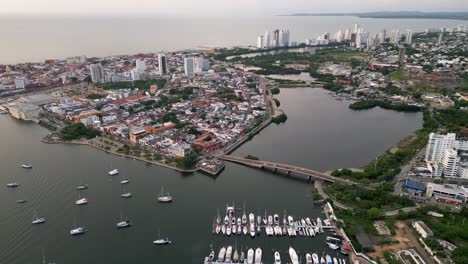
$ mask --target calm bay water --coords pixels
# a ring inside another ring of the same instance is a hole
[[[304,42],[307,37],[316,36],[325,32],[335,32],[340,29],[351,28],[355,23],[362,24],[371,34],[384,29],[390,30],[397,27],[401,32],[410,29],[417,31],[421,31],[427,28],[436,28],[453,26],[464,23],[463,21],[453,20],[409,19],[377,19],[350,17],[299,17],[277,16],[220,16],[203,14],[203,16],[183,15],[126,16],[116,17],[97,16],[65,17],[48,17],[6,16],[0,17],[0,35],[4,41],[0,41],[0,64],[37,61],[81,55],[92,56],[102,56],[124,54],[132,54],[141,52],[170,51],[184,49],[192,49],[200,46],[213,47],[226,47],[240,45],[256,45],[257,36],[267,30],[271,31],[276,28],[290,28],[291,41]]]
[[[234,202],[240,207],[245,200],[247,210],[256,214],[266,209],[269,214],[286,212],[298,217],[321,217],[321,209],[313,206],[310,183],[292,180],[284,176],[228,163],[221,176],[214,178],[198,173],[186,174],[103,153],[87,146],[49,145],[39,142],[48,131],[36,125],[15,120],[8,116],[0,116],[0,168],[0,210],[0,264],[40,263],[43,247],[50,262],[70,264],[93,263],[202,263],[203,257],[209,254],[209,244],[213,244],[217,252],[221,246],[237,244],[239,248],[262,247],[265,263],[273,262],[273,250],[279,250],[286,261],[286,251],[291,244],[302,256],[306,252],[329,252],[324,243],[324,236],[316,238],[265,238],[263,234],[255,239],[240,236],[228,238],[215,237],[211,233],[211,222],[218,208],[224,213],[226,203]],[[269,126],[252,140],[236,151],[235,155],[253,154],[265,159],[300,165],[320,170],[349,166],[357,167],[364,165],[397,141],[421,126],[421,114],[409,113],[400,113],[378,109],[360,112],[353,112],[347,108],[347,102],[335,101],[325,90],[303,88],[299,89],[282,89],[279,98],[289,118],[286,124]],[[84,181],[90,185],[89,189],[83,193],[90,203],[83,207],[77,207],[73,202],[79,198],[75,187]],[[174,197],[174,204],[166,205],[156,203],[156,198],[162,184]],[[156,236],[156,226],[174,242],[170,246],[156,247],[152,243]],[[134,222],[134,226],[126,230],[116,230],[115,226],[121,211]],[[125,176],[132,180],[127,189],[135,195],[127,201],[119,197],[122,191],[120,181]],[[75,222],[90,229],[88,233],[80,237],[70,237],[68,233]],[[40,226],[31,226],[31,220],[35,210],[48,221]],[[111,163],[121,171],[121,175],[116,177],[106,176]],[[16,190],[6,189],[5,184],[14,180],[22,184]],[[19,165],[26,162],[33,164],[33,170],[20,169]],[[29,199],[27,204],[16,204],[15,199]]]

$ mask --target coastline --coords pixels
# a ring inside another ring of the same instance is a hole
[[[44,138],[40,141],[46,144],[63,144],[76,145],[89,146],[102,151],[109,154],[118,156],[131,159],[136,160],[163,167],[170,169],[176,170],[176,171],[184,173],[191,173],[196,172],[200,169],[198,167],[194,169],[185,169],[177,168],[177,167],[166,164],[160,162],[147,160],[146,159],[125,154],[116,152],[117,151],[106,150],[97,146],[93,144],[91,144],[85,141],[50,141]]]

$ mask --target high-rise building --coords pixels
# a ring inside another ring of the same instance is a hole
[[[359,49],[360,48],[362,47],[363,38],[363,34],[358,33],[356,36],[355,43],[355,47]]]
[[[443,34],[445,33],[441,32],[440,31],[438,38],[437,45],[440,46],[442,45],[443,41]]]
[[[158,55],[158,59],[159,75],[162,76],[167,75],[168,73],[167,66],[167,62],[166,55],[161,53],[159,54]]]
[[[344,35],[344,39],[346,40],[350,40],[351,38],[351,33],[349,29],[346,29]]]
[[[102,65],[99,63],[97,64],[92,64],[89,66],[91,75],[92,82],[95,83],[100,83],[104,81],[104,74]]]
[[[207,60],[204,59],[206,58],[200,57],[196,57],[198,58],[193,58],[194,64],[194,72],[196,73],[200,73],[209,69],[209,64]]]
[[[264,37],[264,42],[263,46],[266,48],[269,48],[271,44],[270,39],[270,32],[266,31]]]
[[[409,45],[413,44],[412,43],[412,32],[411,30],[407,30],[406,38],[405,43]]]
[[[25,89],[27,84],[27,80],[26,77],[16,77],[14,81],[15,85],[15,88],[18,89]]]
[[[273,35],[272,46],[275,47],[279,47],[280,43],[279,42],[279,30],[277,29],[273,31]]]
[[[264,48],[264,39],[263,35],[259,35],[261,36],[258,36],[257,41],[257,48],[260,49]]]
[[[458,175],[458,169],[460,161],[460,157],[458,155],[457,151],[453,149],[446,149],[444,153],[442,162],[443,166],[443,175],[446,177],[457,177]]]
[[[445,150],[453,148],[456,142],[456,135],[453,133],[448,133],[447,135],[443,135],[432,133],[429,136],[428,145],[427,143],[425,158],[426,161],[433,161],[442,162],[443,157],[445,152]]]
[[[359,29],[359,25],[358,24],[354,24],[354,25],[353,33],[358,33]]]
[[[278,46],[285,47],[289,46],[289,30],[281,30],[279,31],[278,42]]]
[[[400,38],[400,34],[398,29],[394,29],[394,31],[393,29],[390,35],[390,43],[395,44],[393,45],[398,45]]]
[[[138,71],[142,72],[146,70],[146,64],[144,60],[137,59],[135,62],[135,67]]]
[[[189,57],[188,58],[184,58],[184,65],[185,75],[189,77],[193,77],[194,75],[194,62],[193,58]]]
[[[406,56],[406,48],[402,46],[399,49],[398,60],[399,58],[399,64],[400,66],[404,65]]]
[[[385,43],[386,39],[386,30],[384,30],[380,32],[378,36],[379,38],[379,43],[381,44]]]

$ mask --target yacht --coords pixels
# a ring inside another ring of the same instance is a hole
[[[172,195],[171,197],[169,193],[164,194],[163,185],[161,191],[161,192],[158,198],[158,201],[162,203],[167,203],[172,202]]]
[[[229,217],[226,215],[224,219],[224,224],[227,225],[229,224]]]
[[[313,264],[312,257],[310,253],[307,253],[306,256],[306,264]]]
[[[237,218],[237,225],[240,226],[241,226],[242,222],[241,218]]]
[[[236,223],[236,219],[237,218],[233,217],[231,219],[231,225],[235,225]]]
[[[153,244],[158,245],[166,245],[171,243],[171,241],[167,238],[161,238],[159,228],[158,226],[158,239],[154,240],[153,243]]]
[[[117,169],[115,169],[108,172],[109,177],[110,176],[114,176],[119,174],[119,170]]]
[[[289,249],[289,253],[291,261],[292,264],[299,264],[298,256],[295,250],[291,247]]]
[[[262,250],[259,248],[257,248],[255,252],[255,262],[253,263],[257,264],[261,264],[262,262]]]
[[[292,216],[288,216],[287,221],[288,219],[288,225],[292,227],[294,225],[293,221],[293,217]]]
[[[84,227],[78,227],[76,228],[75,228],[71,230],[70,229],[70,234],[71,236],[75,236],[83,234],[87,232],[87,229]]]
[[[15,182],[11,183],[8,183],[6,186],[10,188],[14,188],[19,186],[19,184]]]
[[[127,178],[126,178],[120,182],[122,183],[120,184],[127,184],[131,181]]]
[[[306,223],[309,227],[313,225],[310,219],[311,218],[306,218],[305,221]]]
[[[127,228],[131,226],[132,225],[131,221],[127,219],[123,220],[122,213],[120,215],[120,222],[117,223],[116,226],[118,229],[125,228]]]
[[[336,257],[333,258],[333,263],[335,264],[339,264],[339,263]]]
[[[30,164],[22,164],[21,167],[25,169],[32,169],[32,165]]]
[[[274,254],[274,263],[277,264],[281,264],[281,260],[280,255],[278,251],[277,250]]]
[[[237,228],[237,234],[240,235],[242,234],[242,229],[243,229],[241,225],[238,225]]]
[[[333,264],[332,258],[328,255],[326,255],[326,264]]]
[[[78,188],[75,189],[79,190],[83,190],[88,189],[88,185],[86,184],[82,184],[76,187]]]
[[[314,264],[319,264],[319,259],[317,254],[315,253],[312,254],[312,259]]]
[[[232,258],[232,253],[233,251],[232,246],[228,246],[227,250],[226,251],[225,261],[226,263],[230,263],[232,261],[231,256]]]
[[[253,237],[255,237],[255,221],[254,214],[250,213],[249,216],[249,221],[250,231],[250,235]]]
[[[232,260],[234,263],[238,263],[239,261],[239,254],[237,250],[237,246],[235,250],[234,249],[234,253],[232,259]]]
[[[251,248],[250,248],[247,253],[247,264],[253,264],[254,262],[254,250]]]
[[[218,262],[224,262],[224,260],[226,252],[226,248],[224,247],[222,247],[219,252],[218,257]]]

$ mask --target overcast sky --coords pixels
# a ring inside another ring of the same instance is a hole
[[[188,13],[201,15],[218,14],[231,14],[235,15],[250,14],[284,14],[298,12],[315,12],[319,13],[334,12],[392,11],[410,10],[427,11],[468,11],[468,0],[0,0],[0,13],[7,14],[61,14],[66,13],[89,14],[124,14],[147,13]]]

